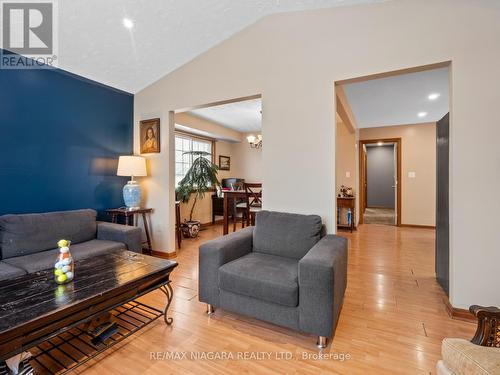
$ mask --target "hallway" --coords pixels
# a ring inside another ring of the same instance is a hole
[[[121,345],[97,363],[88,364],[86,374],[112,373],[133,374],[141,373],[156,374],[178,373],[193,374],[263,373],[338,374],[435,374],[435,365],[440,356],[441,340],[445,337],[458,337],[469,339],[473,336],[475,324],[449,319],[442,301],[444,294],[434,279],[434,230],[372,225],[361,225],[355,233],[341,232],[349,241],[348,285],[342,311],[333,344],[321,352],[348,356],[344,360],[303,358],[303,354],[311,356],[319,353],[314,344],[314,337],[221,310],[209,318],[205,313],[205,305],[197,301],[198,245],[220,235],[222,226],[214,226],[202,231],[197,239],[183,241],[178,257],[179,267],[173,272],[174,299],[170,310],[175,322],[169,327],[159,320]],[[290,352],[293,358],[288,360],[275,358],[250,361],[212,360],[153,360],[149,352],[181,352]],[[142,298],[152,306],[164,307],[165,299],[161,292],[155,291]]]

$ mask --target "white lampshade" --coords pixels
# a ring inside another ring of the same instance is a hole
[[[117,173],[118,176],[147,176],[146,165],[146,158],[139,156],[120,156],[118,164]]]
[[[254,135],[250,135],[248,136],[247,137],[247,141],[250,143],[255,143],[256,137]]]

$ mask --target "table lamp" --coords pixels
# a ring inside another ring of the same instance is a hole
[[[146,165],[146,161],[144,157],[138,156],[120,156],[119,159],[117,171],[117,176],[130,176],[131,178],[123,188],[123,196],[125,204],[129,209],[136,209],[140,207],[141,195],[141,189],[139,184],[134,180],[134,176],[140,177],[143,176],[147,176]]]

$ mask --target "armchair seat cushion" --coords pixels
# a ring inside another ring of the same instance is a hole
[[[442,354],[444,365],[452,374],[461,375],[476,375],[500,374],[500,349],[491,347],[485,347],[474,344],[466,340],[458,339],[444,338],[442,345]]]
[[[226,291],[285,306],[296,307],[298,303],[299,286],[298,285],[298,261],[295,259],[277,256],[261,253],[252,252],[244,256],[221,266],[219,269],[219,288]]]

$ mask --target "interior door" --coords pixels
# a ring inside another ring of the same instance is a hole
[[[367,207],[380,208],[395,208],[394,193],[394,180],[395,176],[394,155],[394,144],[384,145],[371,144],[370,146],[367,146],[367,165],[366,169],[367,193]]]
[[[363,184],[364,193],[363,212],[364,214],[366,207],[367,209],[367,160],[366,145],[363,145],[363,158],[364,162],[363,175],[363,180],[364,186]]]
[[[449,113],[444,118],[437,122],[436,133],[436,155],[437,159],[436,172],[436,180],[437,184],[436,191],[436,224],[435,253],[435,269],[437,281],[449,296]]]
[[[397,176],[398,170],[397,165],[398,145],[396,142],[394,145],[393,159],[394,177],[393,187],[392,185],[394,196],[394,200],[395,204],[394,205],[395,209],[394,212],[395,212],[394,216],[395,222],[394,220],[394,225],[397,225],[398,221],[398,191],[397,187],[398,183],[398,174]]]

